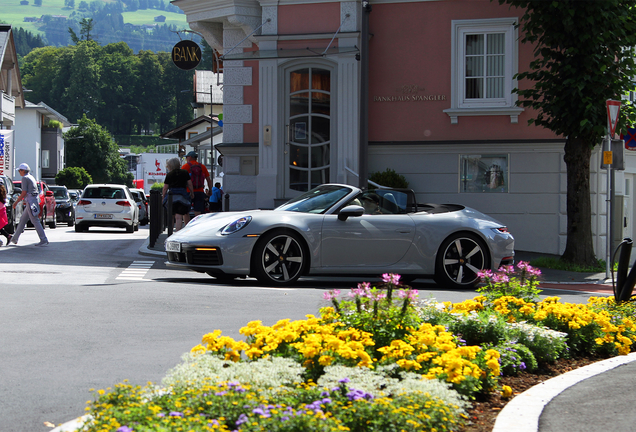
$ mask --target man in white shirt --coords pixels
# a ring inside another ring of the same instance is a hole
[[[36,179],[30,173],[30,168],[27,163],[23,163],[16,169],[22,177],[22,192],[13,205],[15,209],[20,201],[25,200],[27,205],[23,212],[19,223],[12,238],[10,243],[17,245],[20,236],[24,230],[27,223],[28,218],[36,230],[40,239],[39,243],[34,246],[47,246],[49,243],[42,226],[38,218],[40,212],[39,201],[39,196]]]

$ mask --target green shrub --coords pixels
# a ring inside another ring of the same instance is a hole
[[[537,360],[529,348],[524,345],[506,341],[494,347],[500,354],[501,373],[505,376],[515,376],[525,372],[534,372],[538,367]]]
[[[380,185],[395,188],[408,188],[409,184],[405,177],[395,172],[393,169],[388,168],[382,172],[373,172],[368,179]]]

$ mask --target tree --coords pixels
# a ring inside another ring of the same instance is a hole
[[[67,151],[67,167],[81,167],[85,169],[96,183],[110,183],[125,184],[132,187],[133,174],[128,172],[126,162],[119,156],[119,149],[109,133],[93,120],[83,115],[77,126],[70,129],[65,135]]]
[[[91,36],[91,32],[94,26],[93,22],[93,18],[83,18],[80,23],[80,36],[77,36],[74,30],[70,27],[67,29],[74,44],[78,44],[81,41],[90,41],[95,39]]]
[[[632,80],[635,75],[634,47],[636,43],[636,0],[579,1],[575,0],[545,1],[535,0],[499,0],[500,4],[506,3],[524,10],[520,23],[522,31],[521,42],[534,44],[534,58],[528,70],[518,74],[520,88],[513,90],[520,95],[519,105],[537,110],[537,115],[528,123],[547,128],[566,139],[564,160],[567,168],[567,240],[562,260],[586,266],[596,265],[592,242],[590,183],[590,161],[592,150],[607,132],[606,99],[620,99],[621,95],[633,88]]]
[[[92,177],[88,173],[83,167],[68,167],[56,173],[55,180],[57,185],[61,185],[65,186],[69,189],[82,189],[89,184],[93,183]]]

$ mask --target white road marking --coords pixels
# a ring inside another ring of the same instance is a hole
[[[133,261],[133,263],[118,276],[115,280],[142,280],[148,271],[156,261]]]

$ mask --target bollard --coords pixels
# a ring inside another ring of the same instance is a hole
[[[174,226],[174,216],[172,211],[172,207],[173,199],[172,191],[168,191],[167,202],[167,207],[166,209],[167,215],[166,219],[168,227],[168,237],[172,235],[173,234]]]
[[[627,275],[627,270],[629,265],[629,261],[633,242],[631,238],[625,238],[619,246],[621,249],[621,253],[619,258],[617,274],[617,283],[614,290],[615,300],[617,303],[622,302],[629,301],[632,295],[633,290],[636,283],[636,265],[632,267],[632,269]]]
[[[163,231],[163,217],[162,200],[161,191],[154,189],[150,191],[150,213],[152,216],[150,220],[150,225],[149,229],[150,233],[149,240],[149,247],[154,247],[157,240],[159,236]]]
[[[226,193],[224,193],[224,200],[223,211],[227,212],[230,211],[230,194]]]

